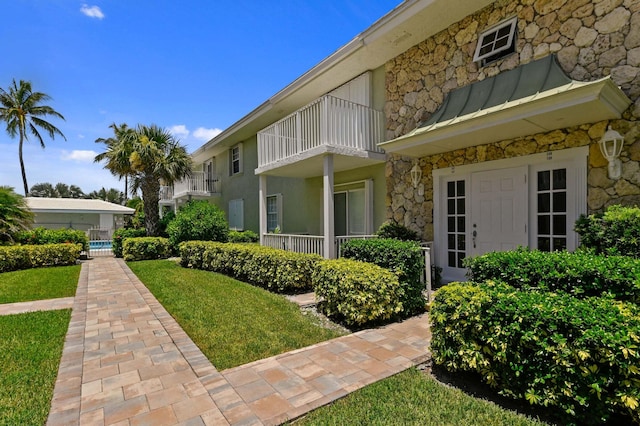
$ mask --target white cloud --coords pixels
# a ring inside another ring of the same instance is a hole
[[[76,150],[70,151],[63,150],[61,154],[61,159],[65,161],[86,162],[93,162],[95,157],[98,153],[92,150]]]
[[[201,127],[199,127],[193,132],[193,136],[197,139],[207,142],[222,132],[222,130],[217,128],[209,129]]]
[[[93,5],[95,6],[90,6],[86,4],[83,4],[80,10],[83,14],[87,16],[92,18],[103,19],[105,16],[100,7]]]
[[[184,139],[188,137],[190,133],[188,129],[187,129],[185,125],[175,125],[169,128],[169,132],[173,135],[178,138]]]

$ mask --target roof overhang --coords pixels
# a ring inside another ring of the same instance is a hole
[[[506,140],[599,121],[620,118],[631,102],[621,89],[608,77],[592,82],[581,82],[573,81],[559,87],[454,118],[418,128],[404,136],[379,144],[386,152],[416,157],[436,154],[479,145]]]
[[[254,136],[257,132],[361,74],[378,68],[401,53],[454,23],[490,4],[496,0],[468,0],[453,2],[446,0],[405,0],[360,34],[309,70],[218,135],[195,150],[191,155],[196,164],[202,162],[226,150],[231,146]]]
[[[285,177],[305,178],[323,176],[324,156],[331,154],[333,155],[333,169],[335,173],[378,164],[383,164],[386,160],[386,155],[383,153],[354,149],[346,147],[324,145],[299,154],[255,169],[255,174],[271,175]]]

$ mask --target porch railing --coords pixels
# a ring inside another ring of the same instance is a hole
[[[384,140],[384,114],[380,111],[358,104],[328,95],[326,95],[281,120],[258,132],[258,167],[265,166],[321,146],[335,146],[375,152],[384,152],[376,145]]]
[[[324,255],[324,237],[322,236],[299,235],[293,234],[263,234],[263,245],[265,246],[301,253]]]
[[[263,245],[266,246],[300,253],[324,255],[324,236],[292,234],[263,234]],[[376,235],[352,235],[348,236],[339,236],[335,237],[336,253],[338,257],[340,257],[342,245],[348,241],[354,239],[363,239],[376,238]]]

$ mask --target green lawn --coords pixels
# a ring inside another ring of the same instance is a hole
[[[65,266],[43,268],[38,268],[0,273],[0,304],[58,298],[65,297],[73,297],[75,294],[81,268],[80,264],[79,265]]]
[[[434,426],[491,425],[528,426],[547,424],[504,409],[492,403],[468,395],[458,389],[447,387],[414,368],[363,388],[332,404],[318,409],[292,423],[299,425],[407,425]]]
[[[338,332],[321,327],[315,318],[303,315],[298,307],[281,296],[222,275],[206,271],[183,268],[171,260],[128,262],[132,270],[195,342],[216,368],[222,370],[310,345],[339,336]]]
[[[70,319],[71,310],[37,312],[14,315],[0,316],[0,425],[41,425],[45,424],[49,410],[65,337]]]

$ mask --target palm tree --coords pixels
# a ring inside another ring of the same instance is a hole
[[[51,107],[40,103],[52,99],[44,93],[32,91],[31,82],[22,80],[17,85],[15,78],[8,90],[0,88],[0,120],[5,121],[7,125],[6,130],[12,138],[19,136],[19,158],[25,195],[29,193],[23,157],[23,144],[30,134],[40,142],[41,147],[46,148],[39,129],[46,131],[52,140],[57,134],[66,140],[66,138],[58,128],[42,118],[50,115],[64,120],[63,116]]]
[[[38,183],[32,186],[28,193],[32,197],[38,197],[57,198],[60,196],[52,184],[48,182],[43,183]]]
[[[157,236],[159,232],[159,194],[161,182],[170,185],[191,173],[191,160],[186,150],[170,132],[156,125],[138,125],[133,134],[128,133],[117,141],[107,142],[107,151],[96,156],[95,161],[107,160],[105,167],[117,176],[131,176],[131,194],[141,190],[144,203],[145,225],[147,236]]]
[[[13,241],[13,236],[18,232],[24,230],[29,229],[33,223],[33,214],[29,209],[23,197],[15,192],[12,187],[6,186],[0,186],[0,241]]]
[[[132,139],[136,137],[135,133],[135,129],[131,128],[125,123],[119,125],[113,123],[109,126],[113,131],[115,136],[108,138],[100,138],[96,139],[95,143],[104,143],[107,147],[107,151],[96,156],[94,162],[99,162],[104,160],[108,160],[107,168],[121,180],[124,176],[125,182],[124,194],[126,203],[128,191],[128,177],[132,174],[127,153],[128,151],[124,145],[128,144]]]

